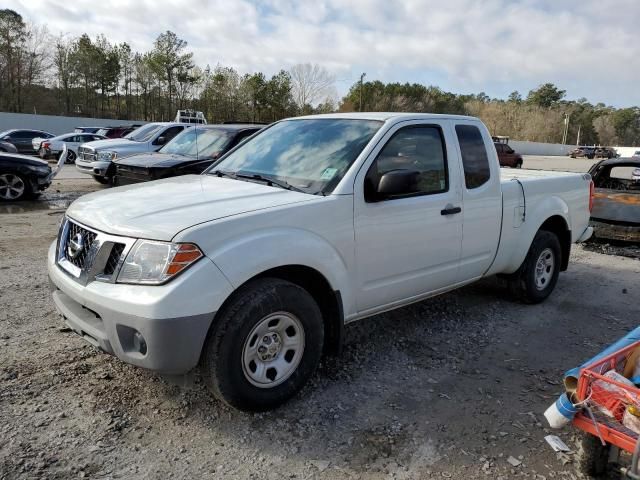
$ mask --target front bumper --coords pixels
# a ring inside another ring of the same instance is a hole
[[[96,161],[88,162],[77,158],[75,163],[77,170],[83,173],[92,175],[105,176],[109,167],[111,163],[110,161]]]
[[[151,286],[117,284],[92,281],[84,287],[55,264],[55,241],[49,249],[48,262],[49,275],[55,305],[69,327],[93,345],[125,362],[141,367],[167,374],[183,374],[197,365],[206,336],[215,313],[233,289],[216,266],[206,257],[198,262],[183,274],[165,285]]]

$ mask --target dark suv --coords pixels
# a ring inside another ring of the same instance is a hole
[[[597,147],[594,152],[596,158],[604,158],[608,159],[615,158],[617,157],[617,153],[616,150],[610,147]]]
[[[521,168],[523,163],[523,159],[521,155],[513,150],[509,145],[504,143],[498,142],[494,142],[495,147],[498,155],[500,166],[505,166],[513,168]]]
[[[122,185],[154,180],[188,174],[200,174],[224,154],[261,129],[264,125],[242,124],[223,124],[221,125],[200,125],[189,128],[177,135],[168,143],[157,152],[140,154],[118,159],[113,162],[116,168],[113,185]]]

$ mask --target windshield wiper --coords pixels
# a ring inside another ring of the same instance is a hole
[[[308,193],[303,190],[290,184],[284,180],[278,180],[270,177],[266,177],[259,174],[243,174],[229,171],[219,170],[214,170],[208,174],[219,176],[217,177],[226,177],[234,179],[253,180],[264,182],[270,186],[277,186],[284,189],[304,193]]]
[[[235,174],[237,173],[227,171],[219,170],[215,170],[209,173],[209,174],[218,176],[219,177],[228,177],[233,179],[237,179],[239,177]]]
[[[270,186],[274,185],[287,190],[295,191],[303,193],[308,193],[303,190],[290,184],[284,180],[278,180],[270,177],[266,177],[259,174],[240,174],[236,173],[235,176],[238,178],[242,178],[244,179],[262,181],[266,183]]]

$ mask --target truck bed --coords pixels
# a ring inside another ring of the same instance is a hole
[[[590,213],[588,209],[589,201],[589,187],[590,175],[583,173],[500,168],[500,176],[502,191],[503,217],[500,246],[495,260],[490,272],[504,272],[509,273],[517,268],[518,262],[514,262],[511,252],[516,252],[523,248],[528,248],[529,245],[522,245],[522,238],[529,238],[541,227],[540,222],[547,218],[546,211],[561,211],[571,232],[571,241],[576,242],[584,232]],[[530,234],[524,235],[525,230]]]

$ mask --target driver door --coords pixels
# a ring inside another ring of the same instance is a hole
[[[389,132],[359,174],[354,187],[354,221],[358,288],[357,305],[359,314],[373,312],[452,286],[456,281],[461,252],[462,230],[462,197],[459,181],[460,175],[455,146],[446,144],[444,132],[449,126],[446,120],[441,123],[415,124],[399,126]],[[377,184],[384,173],[396,169],[405,169],[419,172],[416,191],[386,198],[374,198]],[[451,151],[454,158],[446,156]]]

